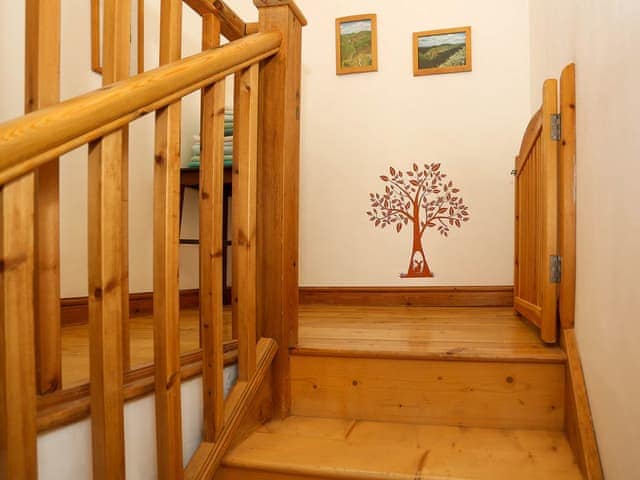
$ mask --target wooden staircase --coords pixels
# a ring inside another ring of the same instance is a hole
[[[294,416],[282,421],[273,421],[262,427],[225,457],[223,467],[215,478],[227,480],[390,479],[404,480],[477,479],[495,480],[500,479],[536,480],[543,479],[583,479],[574,461],[570,447],[562,432],[544,430],[494,429],[365,421]]]
[[[275,419],[258,426],[225,456],[217,480],[255,479],[271,480],[334,479],[581,479],[582,475],[565,432],[567,409],[567,355],[559,346],[545,346],[531,327],[507,308],[384,308],[322,307],[322,314],[314,315],[312,306],[301,311],[300,345],[291,351],[291,416],[283,420]],[[318,348],[330,341],[336,346]],[[449,342],[465,347],[450,348]],[[439,341],[428,341],[437,334]]]

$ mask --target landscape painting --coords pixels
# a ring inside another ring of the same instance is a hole
[[[336,68],[337,74],[345,74],[377,71],[377,22],[375,14],[367,14],[340,18],[336,19]]]
[[[413,47],[414,51],[414,75],[425,75],[462,72],[472,71],[471,54],[471,27],[460,27],[460,28],[437,30],[414,33]]]

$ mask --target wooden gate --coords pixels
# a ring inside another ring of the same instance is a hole
[[[544,82],[542,107],[532,118],[526,130],[516,162],[515,203],[515,256],[514,301],[516,311],[540,328],[543,341],[553,343],[557,338],[557,315],[559,268],[558,245],[558,155],[559,137],[557,80],[551,79]]]

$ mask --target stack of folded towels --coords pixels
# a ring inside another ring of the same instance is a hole
[[[225,110],[224,133],[224,166],[229,168],[232,164],[233,152],[233,110],[228,108]],[[200,164],[200,135],[193,135],[194,143],[192,147],[192,156],[190,161],[187,165],[187,168],[199,168]]]

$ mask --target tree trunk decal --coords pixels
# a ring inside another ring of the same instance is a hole
[[[412,247],[407,272],[400,275],[401,278],[412,278],[433,277],[423,248],[423,237],[427,228],[436,228],[442,236],[447,237],[452,227],[460,228],[463,222],[469,221],[470,215],[468,208],[459,194],[460,190],[454,186],[452,181],[447,181],[447,175],[441,172],[439,163],[424,164],[422,169],[414,163],[411,169],[404,172],[390,167],[389,171],[390,175],[383,175],[379,177],[385,184],[384,194],[370,193],[371,210],[367,214],[376,227],[385,228],[392,225],[399,234],[404,227],[412,226]]]

